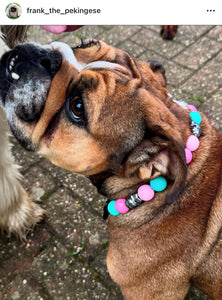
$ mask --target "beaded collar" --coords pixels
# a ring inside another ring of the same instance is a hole
[[[145,201],[149,201],[153,199],[155,195],[155,192],[161,192],[165,190],[167,186],[167,182],[166,177],[160,176],[156,178],[151,180],[150,180],[149,184],[145,184],[139,187],[136,193],[131,195],[126,198],[122,198],[115,200],[108,201],[108,203],[104,209],[104,218],[107,218],[109,214],[113,216],[117,216],[120,214],[125,214],[130,210],[136,207]],[[174,100],[176,102],[181,105],[185,108],[191,111],[189,115],[191,120],[191,128],[193,134],[188,137],[186,143],[185,153],[186,159],[186,163],[189,164],[192,160],[192,152],[199,148],[199,139],[198,139],[202,132],[200,124],[201,124],[202,118],[200,114],[194,106],[185,104],[185,102],[181,102]]]

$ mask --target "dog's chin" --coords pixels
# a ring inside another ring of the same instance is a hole
[[[135,170],[133,174],[127,176],[122,174],[116,175],[105,176],[96,182],[97,190],[103,195],[110,199],[125,198],[130,195],[136,193],[138,189],[141,185],[146,184],[152,179],[156,178],[159,176],[165,176],[170,182],[175,180],[176,174],[174,168],[177,169],[177,161],[176,156],[173,152],[168,149],[164,149],[155,154],[150,160],[145,163],[143,167],[138,170]]]
[[[28,151],[36,151],[36,147],[32,142],[31,137],[25,136],[24,137],[24,132],[13,126],[9,124],[11,131],[22,147]]]

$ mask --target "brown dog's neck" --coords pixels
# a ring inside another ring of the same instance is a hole
[[[164,169],[160,167],[161,163],[163,166],[166,160],[166,165],[175,164],[170,161],[170,155],[168,150],[163,148],[163,150],[159,147],[158,149],[157,158],[151,156],[145,167],[149,168],[150,161],[154,161],[152,171],[150,175],[149,186],[146,179],[144,182],[143,174],[139,176],[137,174],[133,176],[123,176],[115,175],[111,170],[90,177],[90,179],[100,192],[109,198],[118,200],[119,201],[113,200],[108,204],[108,209],[109,213],[114,215],[123,214],[145,202],[157,197],[156,192],[163,192],[169,183],[171,187],[173,183],[172,173],[175,171],[164,170],[167,171],[164,178],[161,173]],[[188,165],[192,160],[192,152],[197,150],[199,147],[199,138],[202,132],[200,124],[202,119],[201,115],[196,110],[194,106],[185,104],[185,103],[181,105],[183,109],[178,109],[178,101],[171,102],[171,110],[173,111],[176,106],[175,114],[179,120],[186,110],[186,114],[189,115],[189,119],[191,135],[187,134],[186,126],[184,120],[181,118],[181,124],[182,132],[185,133],[186,142],[184,143],[186,162]],[[182,188],[173,195],[168,193],[166,197],[166,204],[171,204],[178,196]],[[144,198],[140,191],[145,188],[152,194]],[[147,143],[143,142],[144,146],[147,145],[154,147],[151,142]],[[158,183],[158,187],[154,187],[154,181]],[[105,217],[109,216],[108,215],[105,207]],[[186,178],[184,178],[183,185],[185,185]],[[143,172],[143,168],[140,168],[140,172]],[[123,205],[119,209],[119,204]],[[164,187],[160,186],[163,182]],[[172,155],[171,154],[171,159],[174,159]],[[147,172],[145,169],[145,175]],[[112,209],[110,208],[112,203]],[[147,197],[151,199],[146,199]],[[168,169],[170,169],[169,165]]]

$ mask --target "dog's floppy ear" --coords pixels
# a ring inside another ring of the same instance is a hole
[[[125,175],[130,176],[137,174],[142,180],[149,180],[161,175],[166,175],[173,183],[167,195],[166,200],[168,204],[172,203],[178,196],[185,184],[187,175],[187,167],[182,137],[180,130],[179,132],[180,125],[179,120],[170,111],[162,101],[149,95],[145,89],[140,89],[138,96],[143,104],[143,108],[145,117],[146,128],[146,132],[143,139],[140,144],[135,147],[131,152],[124,165]]]
[[[154,73],[158,79],[162,86],[166,87],[167,83],[165,75],[165,70],[161,63],[157,61],[153,60],[149,60],[148,63],[151,69]]]

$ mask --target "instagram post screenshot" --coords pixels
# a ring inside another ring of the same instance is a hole
[[[222,300],[222,5],[218,0],[188,1],[163,0],[147,2],[68,0],[63,2],[18,0],[17,2],[1,0],[0,5],[0,300]]]

